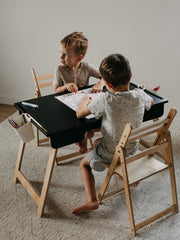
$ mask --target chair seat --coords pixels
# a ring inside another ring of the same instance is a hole
[[[129,184],[131,184],[137,182],[150,176],[167,168],[168,168],[168,165],[161,162],[152,157],[150,158],[147,156],[127,164],[127,168],[128,174]],[[121,178],[122,176],[122,169],[120,164],[115,168],[114,172],[120,175]]]
[[[127,168],[128,174],[129,184],[132,184],[148,177],[156,173],[168,168],[168,165],[161,162],[153,157],[146,156],[137,160],[127,164]],[[113,172],[116,173],[123,179],[122,168],[120,164],[118,164]],[[105,166],[109,168],[110,166],[110,164],[104,164]],[[138,152],[140,152],[139,150]]]

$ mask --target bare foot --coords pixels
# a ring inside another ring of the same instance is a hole
[[[99,208],[99,204],[96,200],[95,202],[88,202],[90,203],[86,202],[80,206],[72,210],[73,215],[74,214],[78,214],[82,213],[86,211],[98,209]]]

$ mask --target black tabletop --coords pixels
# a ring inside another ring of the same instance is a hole
[[[81,119],[77,119],[75,111],[70,108],[55,98],[57,96],[62,93],[54,94],[42,97],[30,99],[25,101],[30,103],[37,104],[38,108],[34,108],[27,106],[22,105],[22,102],[18,102],[13,105],[21,112],[30,114],[35,121],[32,121],[34,125],[36,125],[45,135],[50,137],[52,147],[57,148],[63,146],[82,140],[85,132],[90,129],[93,129],[101,125],[101,119],[97,120],[98,119],[87,119],[85,118]],[[157,95],[145,90],[154,100],[154,104],[150,110],[151,111],[145,111],[144,120],[145,121],[152,119],[157,118],[163,115],[164,109],[164,103],[168,102],[168,100],[161,97]],[[131,83],[130,85],[130,89],[137,87],[135,84]],[[36,120],[42,127],[42,128],[35,122]]]

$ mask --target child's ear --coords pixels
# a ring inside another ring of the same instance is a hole
[[[106,85],[110,88],[112,88],[112,84],[109,82],[105,81]]]
[[[81,54],[80,54],[77,59],[78,59],[78,63],[79,62],[83,59],[84,56]]]

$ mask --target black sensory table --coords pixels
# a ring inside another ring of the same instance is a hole
[[[32,186],[30,182],[24,175],[21,170],[22,161],[25,147],[25,143],[21,140],[18,153],[14,175],[14,181],[15,183],[19,180],[37,204],[38,205],[38,209],[37,213],[40,218],[43,213],[46,197],[54,165],[58,148],[77,142],[82,140],[86,131],[94,128],[100,127],[101,123],[101,119],[94,119],[96,118],[88,119],[84,118],[82,119],[78,119],[74,110],[73,110],[55,98],[55,97],[63,93],[57,93],[38,98],[28,99],[26,102],[39,105],[37,109],[28,106],[24,106],[21,101],[14,104],[14,106],[18,109],[20,113],[26,113],[31,118],[31,122],[46,136],[50,138],[50,153],[42,188],[41,193],[37,193],[33,186]],[[149,120],[158,118],[162,116],[164,112],[164,104],[168,102],[168,100],[157,95],[147,90],[143,90],[154,99],[154,104],[149,111],[145,111],[143,121],[147,121]],[[131,82],[130,87],[131,90],[137,87],[137,85]]]

